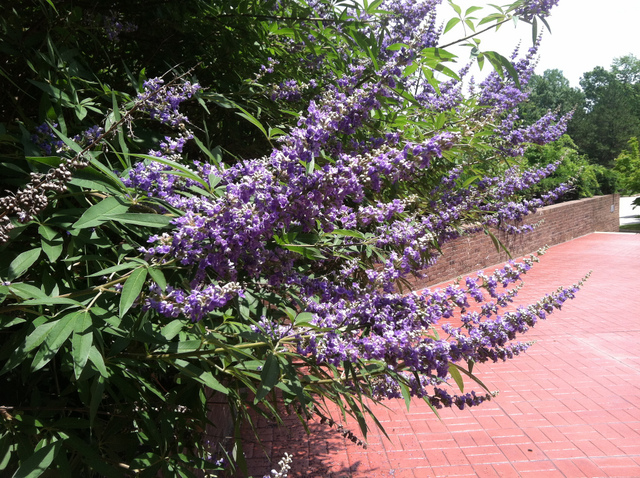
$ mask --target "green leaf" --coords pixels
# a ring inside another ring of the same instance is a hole
[[[176,319],[165,326],[160,330],[161,335],[168,340],[170,340],[180,333],[180,332],[184,327],[184,321],[180,319]]]
[[[48,297],[41,298],[29,299],[22,302],[22,305],[70,305],[81,306],[82,303],[72,299],[63,297],[47,296]]]
[[[467,16],[476,11],[484,9],[482,8],[484,7],[474,6],[470,6],[465,12],[465,16]]]
[[[269,135],[264,127],[257,118],[252,115],[246,110],[237,104],[234,106],[242,111],[240,113],[236,112],[236,114],[244,118],[257,127],[264,135],[269,140]]]
[[[72,228],[77,229],[92,228],[100,225],[109,220],[106,216],[124,213],[129,209],[129,205],[123,199],[116,197],[108,197],[87,209],[77,221],[72,226]]]
[[[109,373],[106,368],[104,360],[99,350],[95,347],[91,347],[89,353],[89,360],[94,364],[96,368],[103,377],[109,377]]]
[[[75,322],[81,312],[73,312],[56,321],[54,325],[46,336],[33,360],[31,370],[36,371],[40,369],[48,363],[56,354],[60,348],[72,333],[75,327]]]
[[[174,218],[172,217],[159,214],[147,213],[125,213],[123,214],[110,214],[104,217],[107,220],[126,224],[130,224],[147,227],[160,228],[168,226]]]
[[[133,304],[140,294],[147,277],[147,269],[143,267],[134,270],[124,284],[121,293],[119,308],[119,316],[123,317]]]
[[[38,229],[38,233],[45,239],[49,241],[51,241],[60,235],[55,231],[55,230],[48,226],[43,224],[44,225],[40,225]]]
[[[125,137],[123,133],[122,128],[118,125],[117,132],[118,140],[122,154],[127,158],[129,150],[126,144]],[[115,123],[121,122],[121,115],[119,109],[118,103],[115,92],[112,91],[112,98],[113,112]]]
[[[12,281],[24,274],[38,259],[42,250],[40,247],[23,252],[19,255],[10,263],[7,275],[7,280]]]
[[[443,33],[445,33],[445,34],[457,25],[461,21],[460,18],[456,17],[454,17],[449,20],[445,28]]]
[[[451,363],[450,365],[449,363],[449,373],[456,383],[461,393],[464,393],[464,383],[461,375],[458,369],[455,365],[456,364]]]
[[[460,372],[461,372],[466,375],[473,380],[485,390],[486,392],[491,393],[489,389],[477,376],[466,370],[462,367],[456,364],[450,364],[452,365]]]
[[[229,390],[225,387],[215,378],[211,372],[203,370],[195,365],[183,359],[176,359],[173,364],[185,375],[192,378],[205,385],[224,394],[228,394]]]
[[[482,178],[478,174],[467,179],[463,184],[463,188],[467,188],[469,185],[478,180]]]
[[[148,268],[148,272],[154,282],[159,286],[162,291],[165,291],[167,284],[166,279],[162,271],[159,269],[152,267]]]
[[[500,252],[501,249],[505,251],[510,259],[512,259],[512,256],[510,252],[507,248],[490,230],[486,229],[485,228],[485,233],[490,236],[491,239],[496,249],[496,252]]]
[[[142,264],[137,261],[130,261],[132,262],[127,262],[106,268],[101,270],[97,272],[86,276],[88,278],[100,276],[107,276],[112,273],[120,271],[125,270],[133,269],[140,266]]]
[[[366,238],[364,234],[360,232],[355,230],[335,229],[329,233],[327,234],[330,235],[337,235],[353,237],[361,239],[365,239]]]
[[[266,359],[260,376],[261,378],[261,382],[256,394],[256,401],[264,399],[267,395],[279,381],[280,371],[279,360],[275,355],[269,354]]]
[[[56,324],[59,321],[53,321],[44,323],[36,327],[32,333],[26,337],[22,350],[24,352],[28,352],[34,349],[42,344],[51,330]]]
[[[60,256],[63,250],[64,240],[60,234],[58,234],[50,228],[42,225],[38,228],[41,236],[41,245],[42,249],[45,253],[51,262],[55,262]],[[46,230],[51,232],[55,235],[51,238],[45,237],[45,233],[42,233]]]
[[[314,314],[309,312],[303,312],[299,314],[295,317],[294,324],[296,325],[307,324],[313,320],[314,316]]]
[[[78,154],[80,154],[83,152],[83,148],[74,141],[66,136],[59,130],[51,126],[52,132],[53,130],[56,134],[70,149]]]
[[[387,47],[387,50],[391,51],[395,51],[400,50],[403,48],[409,48],[409,45],[404,43],[395,43]]]
[[[12,478],[37,478],[45,472],[52,463],[62,444],[59,440],[52,443],[46,444],[46,439],[42,439],[35,448],[41,447],[22,463],[13,475]]]
[[[410,391],[407,385],[401,380],[398,381],[400,387],[401,393],[405,401],[405,404],[408,412],[410,409],[411,398]]]
[[[74,373],[77,380],[79,378],[88,360],[93,341],[92,322],[90,311],[85,310],[77,313],[72,339],[72,354],[74,369]]]

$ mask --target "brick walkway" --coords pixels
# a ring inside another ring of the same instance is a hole
[[[259,477],[273,468],[264,457],[264,450],[277,461],[286,451],[295,455],[290,477],[370,478],[379,477],[537,477],[640,477],[640,313],[635,309],[640,287],[640,234],[596,233],[553,247],[525,278],[526,285],[519,295],[521,303],[531,303],[561,285],[569,285],[577,281],[591,268],[593,274],[576,298],[523,337],[538,341],[527,353],[508,362],[481,366],[476,371],[489,388],[501,390],[497,398],[475,409],[442,411],[440,422],[423,402],[415,401],[408,413],[403,400],[386,402],[389,408],[378,406],[374,410],[392,440],[387,440],[373,427],[365,450],[346,441],[325,425],[311,422],[312,435],[308,437],[296,421],[288,422],[286,427],[278,429],[263,422],[259,427],[265,448],[247,442],[246,451],[251,474]],[[345,426],[355,432],[358,427],[350,420]]]

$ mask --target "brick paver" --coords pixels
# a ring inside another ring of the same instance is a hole
[[[640,314],[636,307],[640,285],[640,234],[595,233],[551,248],[527,276],[518,300],[525,304],[533,302],[558,287],[576,282],[590,269],[594,272],[577,297],[526,334],[525,339],[537,341],[525,354],[507,362],[478,366],[476,372],[489,388],[501,391],[497,398],[474,409],[442,410],[440,422],[423,402],[414,400],[408,413],[403,400],[385,402],[389,409],[378,406],[374,410],[391,438],[387,439],[373,426],[365,450],[347,441],[323,424],[310,422],[310,437],[294,419],[278,430],[266,423],[259,424],[264,448],[250,443],[247,460],[253,476],[261,476],[274,467],[264,456],[269,454],[276,462],[286,451],[294,455],[294,462],[290,477],[370,478],[379,477],[537,477],[640,477]],[[344,424],[355,433],[357,425],[351,421]]]

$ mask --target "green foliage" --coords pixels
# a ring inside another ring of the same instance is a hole
[[[519,106],[520,115],[524,118],[527,123],[533,123],[549,111],[557,112],[560,115],[564,115],[573,111],[579,111],[584,108],[585,102],[584,94],[579,89],[571,87],[568,81],[560,70],[556,69],[547,70],[541,75],[533,75],[527,87],[530,91],[529,99]]]
[[[618,186],[618,174],[614,171],[599,165],[591,163],[588,158],[578,153],[576,145],[568,135],[565,135],[556,142],[541,146],[537,145],[528,149],[524,157],[524,167],[540,166],[560,161],[560,165],[552,175],[542,180],[532,191],[533,195],[539,195],[563,183],[572,183],[572,190],[565,194],[560,200],[565,201],[591,197],[595,195],[611,194],[617,192]]]
[[[640,149],[638,139],[635,136],[628,141],[628,149],[623,150],[621,154],[616,158],[615,169],[619,173],[620,179],[620,187],[624,194],[633,194],[640,193]]]
[[[625,146],[630,138],[640,136],[640,62],[633,54],[615,59],[609,70],[600,66],[584,74],[580,82],[581,89],[572,88],[560,70],[546,70],[542,76],[534,75],[528,86],[531,91],[529,100],[520,106],[520,113],[527,123],[531,123],[550,110],[564,114],[573,110],[573,116],[568,124],[567,133],[573,140],[579,152],[589,158],[591,162],[611,168],[615,159]],[[603,182],[609,182],[608,178],[602,177]]]

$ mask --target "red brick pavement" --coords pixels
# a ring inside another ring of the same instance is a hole
[[[526,284],[519,297],[523,304],[531,303],[560,286],[575,283],[590,269],[593,274],[576,298],[531,330],[525,338],[538,341],[525,354],[507,362],[480,366],[475,370],[489,388],[501,391],[497,398],[474,409],[443,410],[439,421],[424,402],[414,401],[408,413],[403,400],[385,402],[389,407],[376,406],[375,411],[390,437],[389,441],[373,426],[365,450],[347,441],[325,425],[310,423],[312,433],[309,437],[295,420],[278,429],[265,423],[259,424],[264,447],[248,441],[245,451],[251,474],[259,477],[276,467],[264,457],[270,455],[276,463],[286,451],[295,457],[289,477],[370,478],[378,477],[415,478],[438,477],[568,477],[640,477],[640,314],[636,308],[640,286],[640,234],[595,233],[551,248],[525,279]],[[345,425],[355,432],[358,428],[352,420]]]

